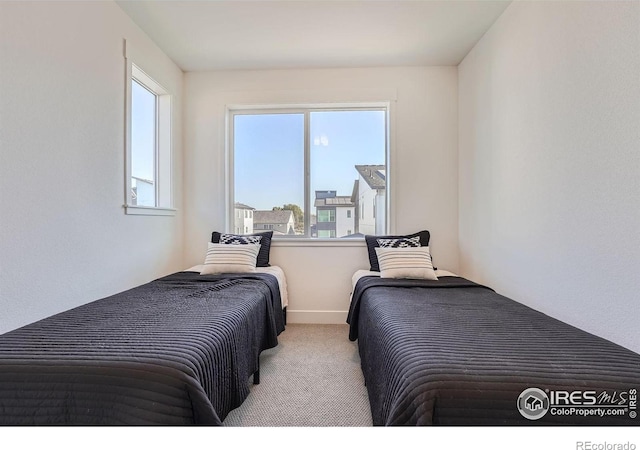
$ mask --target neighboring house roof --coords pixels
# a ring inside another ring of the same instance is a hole
[[[386,184],[386,178],[385,171],[386,169],[384,165],[356,165],[355,167],[359,174],[360,174],[361,178],[365,180],[371,189],[384,189]]]
[[[289,210],[265,211],[259,210],[255,210],[253,216],[253,220],[254,224],[287,224],[291,221],[294,221],[293,211]]]
[[[314,205],[316,207],[329,207],[333,206],[338,207],[353,207],[354,203],[351,198],[351,196],[335,196],[337,197],[325,198],[316,198]]]
[[[351,200],[351,196],[337,196],[333,198],[329,198],[325,199],[325,204],[328,206],[354,206],[354,204]]]
[[[134,176],[131,177],[137,181],[138,181],[153,185],[154,183],[154,181],[152,180],[142,178]]]
[[[333,206],[342,207],[342,206],[351,207],[355,206],[353,201],[352,196],[340,196],[336,195],[336,191],[315,191],[315,198],[314,207],[329,207]]]
[[[255,210],[255,208],[249,206],[241,203],[236,202],[234,205],[235,209],[244,209]]]
[[[339,238],[364,238],[365,235],[362,233],[357,232],[359,233],[355,233],[348,235],[342,236]]]

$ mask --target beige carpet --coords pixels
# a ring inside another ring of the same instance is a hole
[[[223,422],[225,426],[271,427],[286,426],[359,427],[372,425],[367,393],[360,366],[357,343],[348,341],[348,325],[327,325],[289,324],[279,338],[279,346],[261,353],[261,385],[252,385],[250,395],[239,408],[232,411]]]

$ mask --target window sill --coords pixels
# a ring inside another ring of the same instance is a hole
[[[129,205],[124,204],[125,214],[130,215],[144,215],[167,216],[175,216],[177,210],[172,208],[139,206]]]
[[[279,239],[274,237],[271,242],[271,247],[364,247],[366,246],[364,238],[351,238],[347,239],[333,238],[283,238]]]

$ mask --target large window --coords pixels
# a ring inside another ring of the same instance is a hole
[[[173,214],[172,203],[171,170],[171,98],[167,90],[134,64],[127,62],[127,149],[125,210],[127,214],[155,214],[164,215]]]
[[[387,106],[381,105],[373,107],[343,108],[247,109],[231,109],[229,115],[230,184],[229,205],[247,205],[255,210],[254,217],[262,217],[267,212],[291,210],[295,221],[293,227],[286,225],[291,214],[267,214],[283,222],[274,224],[274,230],[289,230],[275,233],[275,237],[343,238],[386,233],[388,211],[387,180]],[[364,202],[375,205],[375,212],[365,216]],[[233,219],[235,212],[231,209],[228,216]]]

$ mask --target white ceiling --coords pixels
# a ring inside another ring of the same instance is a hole
[[[292,0],[228,1],[218,0],[198,1],[118,0],[118,4],[183,71],[197,71],[231,69],[269,69],[294,68],[457,65],[506,8],[511,1],[475,0],[471,1],[397,0],[367,0],[351,1],[329,0]]]

